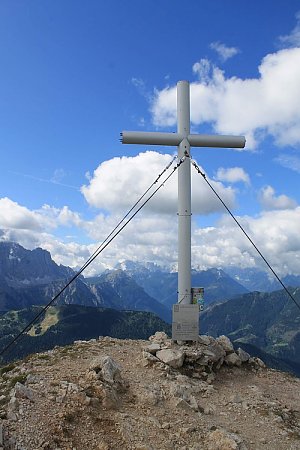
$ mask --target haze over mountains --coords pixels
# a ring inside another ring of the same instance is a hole
[[[41,319],[26,341],[40,343],[37,347],[45,348],[51,342],[55,346],[55,339],[63,344],[85,336],[86,332],[91,339],[91,330],[97,334],[112,334],[116,337],[130,337],[136,327],[137,322],[141,323],[140,334],[133,334],[132,337],[148,338],[147,333],[153,333],[155,326],[169,330],[168,325],[156,321],[154,314],[167,323],[171,323],[171,307],[177,300],[177,273],[171,272],[152,263],[143,264],[130,261],[124,261],[111,270],[92,278],[78,277],[57,301],[51,315]],[[252,353],[266,352],[266,357],[274,358],[271,364],[300,374],[300,335],[299,328],[300,320],[299,311],[283,291],[271,291],[279,286],[269,278],[267,273],[254,269],[240,269],[231,267],[226,271],[214,268],[203,271],[193,271],[191,285],[205,287],[205,309],[200,318],[200,332],[215,335],[227,334],[236,345],[251,346]],[[39,248],[31,251],[11,242],[0,242],[0,276],[1,346],[8,342],[9,336],[19,331],[26,323],[26,319],[34,316],[34,307],[47,304],[75,273],[71,268],[56,264],[51,258],[50,253]],[[286,279],[290,286],[300,286],[300,278],[295,276]],[[120,311],[131,311],[139,316],[120,315]],[[295,288],[293,293],[300,303],[299,289]],[[13,310],[17,311],[24,310],[16,315],[10,316]],[[96,331],[95,316],[99,324],[99,332]],[[68,305],[74,305],[75,309],[69,309]],[[259,293],[258,290],[271,292]]]

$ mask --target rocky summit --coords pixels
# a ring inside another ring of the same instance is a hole
[[[0,385],[0,448],[24,450],[166,450],[274,450],[300,450],[300,379],[284,373],[268,369],[260,359],[252,357],[241,349],[235,351],[230,340],[225,335],[215,339],[207,335],[199,336],[197,343],[173,342],[162,332],[158,332],[147,341],[123,340],[103,336],[89,341],[76,341],[71,345],[32,355],[24,360],[2,367]]]

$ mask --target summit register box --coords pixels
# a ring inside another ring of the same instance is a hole
[[[198,339],[199,331],[199,304],[174,304],[173,307],[172,330],[172,340],[195,341]]]

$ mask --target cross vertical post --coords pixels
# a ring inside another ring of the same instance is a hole
[[[180,81],[177,85],[177,128],[178,134],[182,136],[182,140],[178,146],[178,158],[180,159],[186,156],[186,158],[178,169],[178,303],[187,304],[191,304],[191,176],[190,153],[190,145],[188,139],[190,132],[190,89],[188,81]]]

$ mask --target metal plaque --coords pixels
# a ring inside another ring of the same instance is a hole
[[[172,340],[184,340],[188,341],[190,340],[194,341],[198,339],[199,331],[199,305],[189,304],[174,304],[173,307],[172,332]]]

